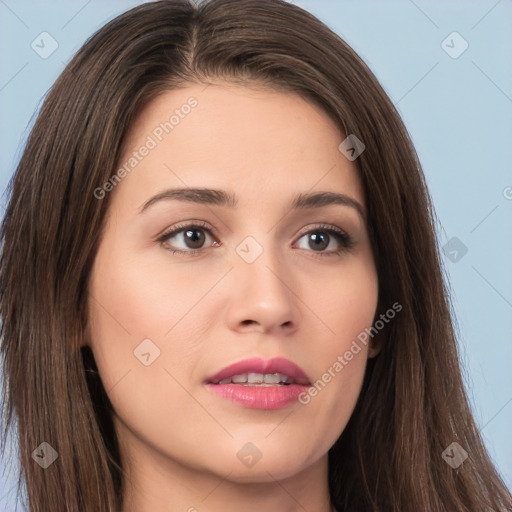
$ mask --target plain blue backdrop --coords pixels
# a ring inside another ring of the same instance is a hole
[[[508,485],[512,489],[512,347],[512,222],[512,2],[505,0],[452,1],[400,0],[393,1],[297,0],[296,4],[315,14],[348,42],[370,66],[399,110],[416,146],[425,173],[439,221],[439,238],[449,282],[460,336],[460,349],[466,384],[475,417],[493,459]],[[73,55],[88,37],[110,19],[141,2],[124,0],[22,1],[0,0],[0,188],[4,191],[19,159],[26,137],[42,98]],[[9,471],[5,462],[0,461],[0,511],[15,510],[13,466]],[[0,203],[1,216],[8,198],[3,192]],[[17,462],[17,454],[12,452],[12,461]],[[40,42],[45,37],[44,51]]]

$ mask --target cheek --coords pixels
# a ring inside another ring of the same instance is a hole
[[[195,298],[196,302],[204,292],[190,285],[191,279],[180,265],[156,265],[141,258],[137,260],[128,258],[117,262],[113,259],[98,259],[97,266],[90,293],[118,325],[123,327],[124,335],[128,332],[134,337],[149,336],[148,328],[152,335],[161,337],[165,335],[177,320],[185,315]]]
[[[329,329],[323,329],[327,334],[322,343],[328,353],[346,351],[357,337],[372,325],[376,311],[378,299],[378,279],[371,255],[366,253],[352,259],[345,267],[341,266],[338,272],[331,271],[329,275],[324,276],[317,280],[323,284],[314,288],[312,293],[306,296],[318,317]]]
[[[168,431],[179,423],[179,418],[186,417],[190,425],[204,424],[204,411],[187,391],[189,376],[201,347],[192,342],[200,338],[195,325],[186,314],[205,291],[188,286],[190,280],[177,264],[170,271],[140,260],[116,258],[116,254],[106,244],[98,254],[91,277],[89,322],[92,348],[102,382],[115,412],[115,420],[120,428],[127,428],[146,444],[157,447],[159,443],[166,445],[172,453],[191,449],[182,445],[184,440],[177,435],[170,436]]]
[[[319,362],[313,385],[301,401],[306,406],[321,411],[325,418],[332,418],[333,433],[339,435],[351,416],[359,395],[365,372],[368,354],[368,348],[371,338],[368,333],[373,324],[378,300],[378,280],[372,258],[369,256],[351,260],[351,264],[330,279],[324,281],[324,287],[315,291],[309,299],[319,313],[319,317],[328,329],[322,329],[327,333],[320,341],[315,349],[316,358]]]

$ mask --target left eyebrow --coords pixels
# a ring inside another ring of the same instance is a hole
[[[295,210],[297,209],[318,208],[331,205],[341,205],[350,207],[355,209],[364,221],[366,217],[366,213],[364,208],[358,201],[347,195],[333,192],[318,192],[316,193],[303,193],[296,196],[292,202],[291,208]]]
[[[157,202],[165,200],[174,200],[183,201],[227,207],[235,209],[238,204],[238,200],[235,194],[229,193],[223,190],[204,188],[182,188],[178,189],[168,189],[154,196],[144,203],[139,213],[142,213]],[[358,201],[347,195],[333,192],[325,192],[305,193],[299,194],[292,199],[291,206],[292,210],[315,208],[333,205],[341,205],[353,208],[365,221],[366,213],[364,208]]]

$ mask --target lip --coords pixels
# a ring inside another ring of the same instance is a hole
[[[259,358],[252,358],[241,361],[228,366],[219,372],[205,379],[204,383],[209,390],[222,398],[242,407],[265,410],[276,410],[297,402],[300,394],[307,390],[310,385],[310,381],[305,372],[296,364],[282,357],[277,357],[266,361]],[[219,384],[221,380],[243,373],[259,373],[264,374],[281,373],[293,378],[295,382],[287,385],[260,386],[256,385],[224,384]]]
[[[288,359],[281,357],[276,357],[268,360],[264,360],[258,357],[254,357],[237,362],[226,367],[215,374],[210,376],[205,379],[205,384],[216,384],[226,378],[245,373],[251,373],[270,374],[279,373],[284,374],[294,379],[295,383],[305,386],[310,385],[310,381],[303,369]]]

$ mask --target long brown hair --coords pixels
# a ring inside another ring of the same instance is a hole
[[[143,4],[115,18],[90,38],[66,67],[45,100],[10,186],[11,197],[1,228],[0,304],[4,379],[5,435],[16,419],[21,469],[31,512],[118,512],[122,507],[123,467],[111,419],[111,407],[90,351],[80,347],[87,332],[88,281],[110,200],[110,193],[98,200],[94,192],[115,174],[125,134],[143,107],[161,92],[192,82],[205,84],[219,78],[239,83],[253,83],[298,94],[324,109],[345,136],[355,134],[366,146],[356,162],[366,195],[368,224],[379,277],[379,313],[397,301],[403,308],[380,339],[381,353],[369,362],[358,404],[345,430],[329,452],[329,486],[332,503],[341,511],[409,511],[450,512],[503,511],[512,509],[512,497],[491,463],[469,408],[461,376],[449,302],[435,236],[432,208],[418,158],[398,113],[370,70],[347,44],[311,14],[282,0],[213,0],[195,4],[188,0],[166,0]],[[44,441],[57,450],[58,459],[43,472],[30,455]],[[442,452],[455,441],[469,454],[467,460],[455,470],[443,460]]]

